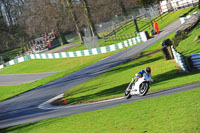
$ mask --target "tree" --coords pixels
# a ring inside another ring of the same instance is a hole
[[[83,37],[82,32],[78,24],[78,20],[76,15],[72,7],[72,3],[71,2],[73,1],[69,0],[66,0],[66,8],[67,6],[72,17],[73,21],[74,24],[78,33],[79,37],[82,43],[83,41],[82,35]]]
[[[127,17],[128,15],[127,11],[124,4],[122,0],[118,0],[119,6],[123,14],[123,15]]]
[[[29,37],[26,36],[28,35],[24,32],[25,30],[23,29],[25,29],[23,25],[21,25],[18,23],[20,14],[22,12],[20,12],[22,5],[21,1],[4,0],[0,0],[0,38],[0,49],[1,51],[8,50],[14,48],[21,47],[19,46],[25,45],[25,41],[27,41]]]
[[[84,14],[86,18],[88,25],[91,31],[92,36],[97,36],[99,38],[98,34],[97,34],[96,30],[92,17],[88,3],[88,1],[86,0],[80,0],[82,4],[84,10]]]
[[[64,7],[62,3],[60,2],[56,2],[58,3],[54,4],[54,6],[52,5],[51,0],[50,0],[47,2],[47,6],[48,4],[50,8],[47,9],[52,11],[50,12],[54,14],[52,15],[51,13],[51,21],[56,24],[56,28],[62,40],[63,44],[69,43],[68,42],[65,37],[64,32],[61,27],[63,23],[63,21],[66,21],[63,19],[65,15],[63,12],[65,12],[64,9]]]
[[[163,0],[136,0],[136,3],[141,6],[146,7],[150,6],[156,3],[158,3]]]
[[[5,21],[4,22],[3,14],[1,8],[1,3],[0,6],[0,31],[2,31],[7,32],[8,30],[8,28]]]

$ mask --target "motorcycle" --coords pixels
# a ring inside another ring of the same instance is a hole
[[[150,87],[151,82],[153,82],[152,78],[148,76],[147,76],[146,72],[141,79],[140,77],[136,83],[134,83],[134,78],[132,78],[132,79],[125,91],[125,98],[128,99],[132,97],[130,96],[137,95],[142,96],[146,95]]]

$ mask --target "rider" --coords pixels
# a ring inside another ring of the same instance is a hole
[[[138,72],[140,73],[136,74],[136,78],[135,76],[134,80],[136,83],[140,77],[141,79],[144,75],[150,78],[151,79],[152,79],[151,76],[151,68],[150,67],[146,67],[145,70],[142,70]]]

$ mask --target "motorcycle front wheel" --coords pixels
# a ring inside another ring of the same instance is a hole
[[[129,85],[125,91],[125,98],[127,99],[131,98],[131,94],[130,94],[132,87],[133,83],[129,84]]]
[[[147,95],[145,94],[148,92],[149,88],[149,83],[148,82],[145,82],[141,83],[139,91],[140,95],[141,96]]]

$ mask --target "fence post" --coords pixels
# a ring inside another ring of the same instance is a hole
[[[136,18],[133,16],[133,20],[135,28],[137,33],[139,33],[139,28],[138,27]]]

